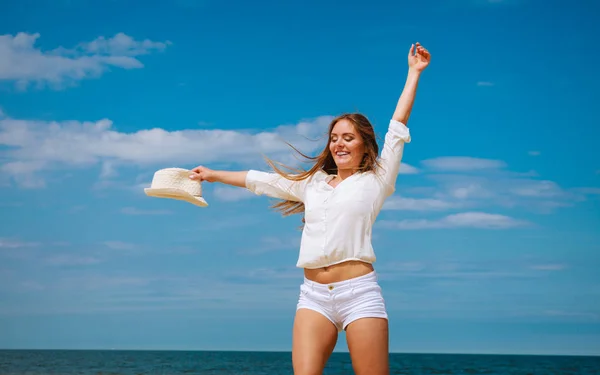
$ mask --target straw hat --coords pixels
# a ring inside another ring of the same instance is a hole
[[[165,168],[155,172],[153,178],[150,188],[144,188],[145,194],[152,197],[176,199],[185,201],[201,207],[205,207],[209,205],[202,196],[201,185],[199,181],[191,180],[189,177],[191,171],[183,168]]]

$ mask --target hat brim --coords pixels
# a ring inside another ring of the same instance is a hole
[[[197,206],[204,207],[208,206],[208,204],[204,198],[194,196],[184,191],[178,189],[168,188],[145,188],[144,191],[147,195],[152,197],[172,199],[180,200],[188,202],[193,204]]]

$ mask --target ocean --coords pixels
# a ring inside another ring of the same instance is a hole
[[[82,350],[0,350],[0,375],[36,375],[40,374],[83,375],[120,375],[163,374],[176,375],[180,374],[225,375],[292,375],[291,352],[238,352],[216,351],[160,351]],[[562,374],[595,375],[600,374],[600,357],[570,356],[481,355],[429,354],[390,354],[390,374],[430,375],[484,374],[489,375],[555,375]],[[323,374],[354,374],[348,353],[333,353]]]

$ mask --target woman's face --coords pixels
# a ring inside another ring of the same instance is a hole
[[[330,135],[330,141],[329,148],[335,162],[339,170],[350,170],[354,171],[358,170],[365,154],[365,147],[362,139],[360,135],[355,129],[354,125],[348,119],[342,119],[335,124]]]

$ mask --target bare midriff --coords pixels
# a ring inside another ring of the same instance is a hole
[[[325,284],[343,281],[362,276],[374,271],[374,268],[371,264],[364,262],[352,260],[337,264],[331,266],[313,269],[304,269],[304,274],[307,279],[318,283]]]

